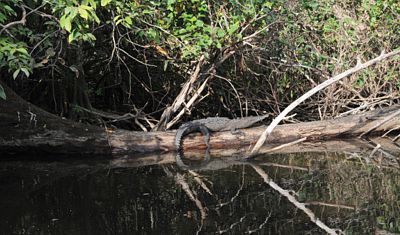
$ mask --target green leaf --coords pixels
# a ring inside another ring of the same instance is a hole
[[[132,25],[132,20],[128,15],[126,18],[125,16],[125,21],[128,25]]]
[[[121,19],[121,15],[116,15],[118,16],[114,17],[113,21],[116,22],[120,17]]]
[[[78,7],[88,11],[92,11],[94,9],[92,7],[85,5],[81,5]]]
[[[88,4],[89,5],[93,7],[94,8],[98,7],[97,6],[97,5],[96,1],[92,0],[86,0],[86,1]],[[83,3],[85,2],[84,0]]]
[[[111,1],[112,0],[101,0],[101,6],[105,6],[109,4]]]
[[[30,74],[27,68],[21,68],[21,71],[24,72],[24,73],[28,78]]]
[[[91,42],[96,40],[95,36],[94,35],[90,33],[87,33],[82,35],[82,39],[85,41],[87,41]]]
[[[68,43],[72,43],[73,42],[75,38],[73,33],[70,33],[68,37]]]
[[[79,15],[83,18],[87,20],[89,15],[88,11],[80,6],[78,9]]]
[[[225,31],[220,28],[217,28],[217,35],[220,39],[221,38],[225,36]]]
[[[204,26],[204,22],[201,20],[197,20],[195,24],[197,27],[203,27]]]
[[[17,69],[15,72],[14,70],[13,77],[15,80],[16,78],[20,72],[20,69]]]
[[[271,10],[273,5],[273,3],[271,2],[265,2],[264,5],[265,6],[269,9]]]
[[[229,27],[228,31],[229,35],[232,35],[239,27],[239,22],[234,23],[236,24],[231,25],[231,27]]]
[[[5,101],[6,99],[6,95],[3,87],[2,86],[1,84],[0,87],[0,98],[4,99]]]
[[[17,51],[24,54],[28,54],[28,51],[24,48],[17,48],[16,51]]]
[[[100,24],[100,20],[97,15],[96,15],[94,11],[90,13],[93,13],[91,14],[94,19],[96,23]]]
[[[16,12],[15,12],[10,6],[6,5],[5,4],[4,9],[8,11],[8,13],[10,13],[15,16],[17,16]]]
[[[67,15],[63,15],[60,19],[60,24],[61,28],[65,28],[68,32],[70,32],[72,27],[71,23],[71,19],[68,17],[65,16]]]
[[[7,18],[4,14],[0,13],[0,23],[4,23]]]

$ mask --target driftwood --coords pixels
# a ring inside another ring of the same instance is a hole
[[[108,131],[102,128],[69,121],[49,113],[25,101],[3,84],[8,100],[0,100],[0,154],[27,153],[38,153],[84,155],[90,156],[107,155],[115,155],[131,153],[163,153],[175,151],[174,143],[175,131],[157,132],[141,132],[121,130]],[[392,106],[380,110],[376,110],[331,120],[292,124],[282,125],[276,127],[271,135],[267,146],[274,147],[300,140],[304,142],[353,137],[366,133],[370,136],[378,135],[392,129],[398,129],[400,125],[400,115],[394,116],[389,120],[386,118],[399,111],[400,106]],[[241,135],[233,134],[229,131],[225,132],[213,133],[210,140],[212,150],[231,150],[247,148],[255,143],[265,128],[265,126],[243,129]],[[198,134],[189,134],[184,141],[184,150],[203,151],[206,147],[203,138]]]

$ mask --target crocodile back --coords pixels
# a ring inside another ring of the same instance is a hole
[[[219,131],[223,130],[226,126],[231,120],[231,119],[224,117],[210,117],[208,118],[195,120],[191,122],[193,123],[197,123],[201,124],[205,126],[211,131],[216,132],[214,131]]]
[[[242,129],[250,127],[256,123],[268,117],[270,115],[266,114],[268,115],[256,116],[250,116],[242,118],[235,119],[231,119],[222,130],[231,130]]]

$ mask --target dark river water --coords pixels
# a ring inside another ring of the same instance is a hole
[[[137,164],[115,164],[115,161],[97,159],[88,161],[49,161],[9,160],[0,162],[0,234],[252,234],[324,234],[328,232],[351,234],[387,234],[400,232],[400,173],[396,166],[377,163],[353,154],[319,153],[294,154],[263,156],[254,161],[244,161],[221,160],[212,164],[214,168],[199,169],[194,171],[181,170],[173,163],[155,165]]]

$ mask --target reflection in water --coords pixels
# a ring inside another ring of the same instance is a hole
[[[400,209],[398,203],[400,195],[400,175],[396,168],[368,164],[351,155],[335,154],[319,154],[291,154],[266,156],[253,162],[239,163],[216,170],[182,171],[171,163],[158,166],[126,167],[110,167],[110,163],[97,161],[91,162],[2,162],[0,169],[0,191],[1,195],[0,218],[1,234],[131,234],[135,233],[152,234],[193,234],[197,232],[204,234],[226,233],[231,234],[255,233],[268,234],[324,234],[323,230],[310,220],[304,212],[296,207],[278,192],[269,186],[255,169],[260,169],[281,188],[287,190],[294,198],[303,203],[329,228],[340,229],[349,234],[370,234],[389,231],[400,232]]]

